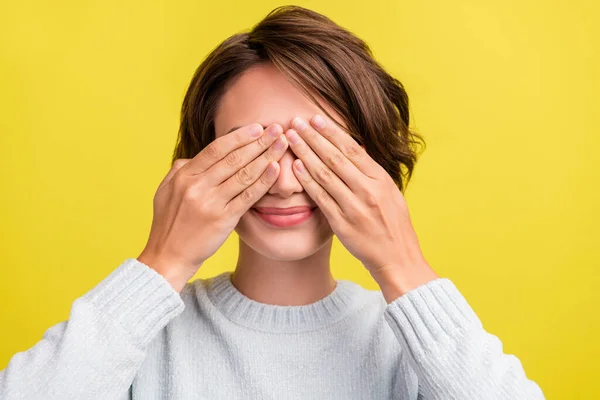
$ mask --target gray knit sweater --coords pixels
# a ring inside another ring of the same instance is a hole
[[[133,399],[398,399],[544,399],[540,386],[527,378],[520,362],[515,356],[504,354],[500,340],[483,329],[481,322],[452,282],[444,278],[431,281],[387,304],[380,291],[370,291],[351,281],[339,280],[333,292],[325,298],[309,305],[297,306],[266,305],[247,298],[232,285],[229,272],[188,283],[179,295],[159,273],[131,257],[88,292],[73,302],[69,319],[48,329],[41,340],[31,348],[12,356],[6,369],[0,372],[0,400]]]

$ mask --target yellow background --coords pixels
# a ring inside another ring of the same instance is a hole
[[[600,357],[600,277],[598,260],[600,111],[598,2],[590,0],[548,1],[334,0],[297,2],[325,14],[365,39],[384,66],[405,84],[411,100],[412,128],[423,134],[428,144],[405,194],[425,256],[438,273],[453,280],[481,318],[487,330],[501,337],[506,352],[519,356],[528,376],[539,383],[549,399],[593,399],[600,393],[599,367]],[[33,347],[48,327],[68,318],[71,303],[103,279],[126,258],[138,256],[147,238],[152,216],[152,197],[168,168],[175,140],[182,97],[195,69],[210,50],[229,35],[252,26],[281,2],[123,1],[4,1],[0,7],[0,185],[0,239],[2,254],[0,273],[0,369],[5,368],[12,354]],[[371,289],[377,288],[365,269],[335,240],[333,261],[335,278],[354,280]],[[233,268],[237,253],[236,233],[201,269],[196,277],[207,277]]]

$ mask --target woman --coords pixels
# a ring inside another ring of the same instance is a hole
[[[408,98],[402,85],[377,65],[365,43],[320,14],[298,7],[283,7],[275,10],[249,32],[232,36],[215,49],[196,71],[183,103],[180,133],[171,168],[155,194],[153,223],[147,245],[138,257],[128,259],[94,288],[73,303],[69,320],[50,328],[33,348],[15,355],[0,376],[1,399],[270,399],[543,399],[539,386],[527,378],[517,357],[503,354],[500,340],[484,330],[477,316],[450,280],[438,277],[422,255],[402,194],[417,159],[413,146],[422,140],[409,130]],[[334,280],[328,264],[333,234],[369,271],[382,291],[369,291],[349,281]],[[188,282],[205,260],[215,253],[234,229],[239,234],[239,258],[234,272]]]

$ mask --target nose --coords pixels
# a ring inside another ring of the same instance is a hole
[[[283,198],[287,198],[291,196],[296,192],[300,193],[304,191],[303,187],[296,177],[296,176],[292,169],[293,167],[293,161],[297,158],[291,149],[288,146],[288,148],[282,157],[279,161],[280,171],[277,180],[269,190],[269,194],[276,195]]]

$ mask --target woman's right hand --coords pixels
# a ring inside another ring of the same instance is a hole
[[[153,218],[148,242],[137,260],[162,274],[179,293],[197,271],[203,262],[218,250],[238,224],[239,220],[274,184],[279,174],[279,161],[285,152],[288,144],[281,126],[275,123],[264,130],[261,125],[255,123],[240,128],[213,141],[192,159],[177,159],[159,186],[153,200]],[[256,132],[259,136],[253,137],[250,132]]]

